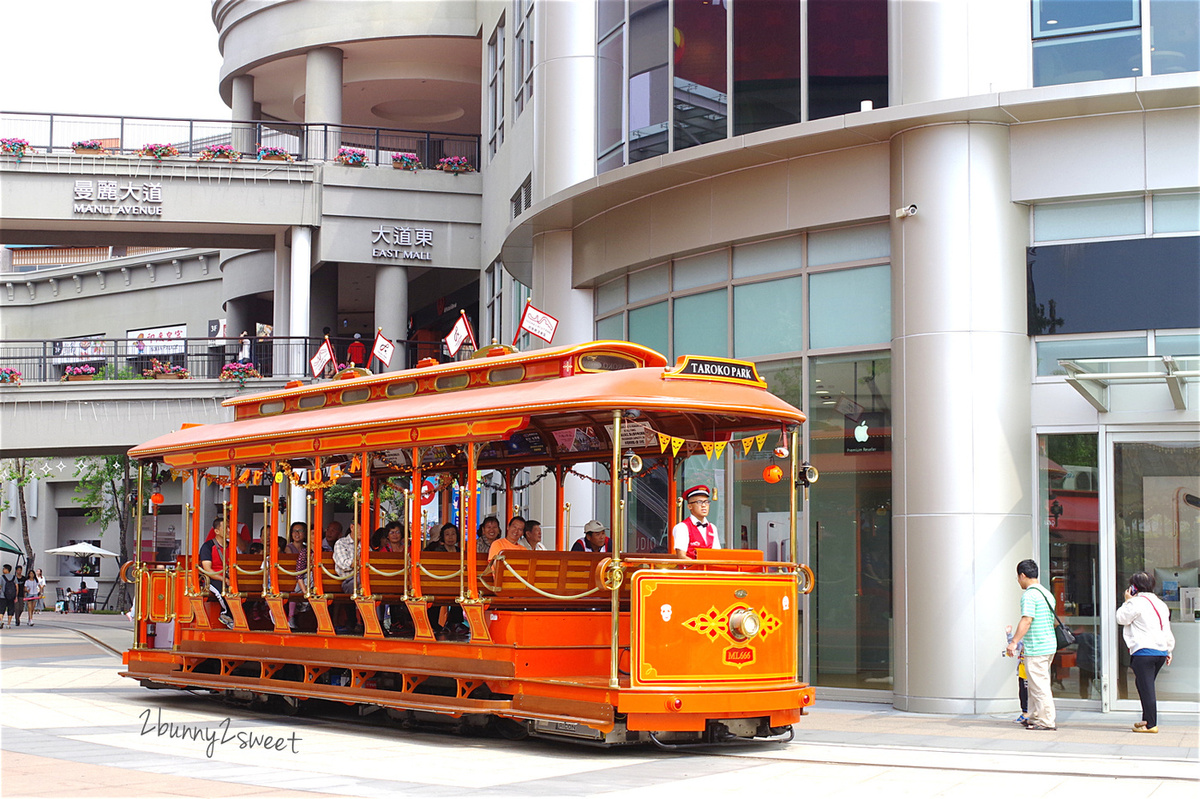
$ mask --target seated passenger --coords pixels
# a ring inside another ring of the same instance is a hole
[[[493,515],[488,515],[482,522],[477,532],[477,551],[484,554],[488,553],[493,542],[500,538],[500,524],[498,518]]]
[[[440,528],[438,539],[433,541],[426,547],[426,551],[433,552],[451,552],[456,553],[460,551],[459,540],[459,530],[457,526],[452,523],[448,522]]]
[[[204,543],[199,552],[199,559],[202,572],[208,581],[209,590],[215,597],[221,609],[219,619],[227,628],[232,628],[233,620],[223,594],[223,575],[225,551],[225,519],[218,518],[214,521],[212,529],[213,537]]]
[[[597,520],[592,520],[584,525],[584,537],[574,543],[570,551],[583,552],[608,552],[608,539],[604,525]]]
[[[526,549],[540,551],[545,551],[546,549],[542,542],[542,530],[540,522],[535,520],[528,520],[525,524],[525,528],[524,535],[520,542],[521,546]]]

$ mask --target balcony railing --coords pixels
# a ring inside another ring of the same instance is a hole
[[[62,340],[0,340],[0,367],[21,371],[21,382],[56,382],[82,368],[98,380],[122,380],[143,379],[145,372],[152,369],[154,359],[161,364],[185,368],[192,379],[219,379],[225,366],[240,359],[241,341],[237,338],[124,339],[102,338],[79,338]],[[251,340],[249,360],[263,377],[312,379],[310,360],[322,343],[323,339],[298,337],[264,337]],[[419,360],[427,357],[442,358],[442,340],[431,342],[397,341],[389,371],[412,367]],[[346,363],[346,349],[354,339],[347,338],[331,339],[340,363]],[[385,367],[374,361],[374,372],[383,371]]]
[[[0,138],[24,138],[36,152],[68,154],[76,141],[99,140],[111,154],[135,155],[145,144],[171,143],[183,157],[197,158],[204,149],[218,144],[231,145],[244,156],[254,158],[260,145],[284,149],[298,161],[329,161],[344,147],[365,150],[369,164],[391,167],[393,152],[415,152],[425,168],[433,168],[444,156],[466,157],[474,169],[480,169],[480,136],[347,125],[290,123],[258,120],[239,121],[10,112],[0,112]]]

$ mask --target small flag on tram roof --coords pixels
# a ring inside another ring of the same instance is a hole
[[[522,316],[517,335],[519,336],[521,330],[525,330],[547,342],[551,343],[559,322],[556,318],[534,307],[528,299],[526,303]]]
[[[310,365],[314,378],[320,377],[322,371],[326,365],[331,361],[335,361],[335,356],[333,352],[331,344],[327,337],[321,346],[310,360]]]
[[[463,344],[469,340],[473,348],[478,348],[472,329],[464,311],[460,311],[460,317],[444,340],[446,344],[451,357],[455,357]]]
[[[383,336],[381,327],[376,335],[372,350],[372,356],[378,358],[387,368],[390,364],[395,347],[393,342]]]

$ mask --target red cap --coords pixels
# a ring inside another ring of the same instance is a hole
[[[686,502],[690,502],[693,498],[701,496],[707,497],[711,497],[711,493],[709,489],[706,485],[700,484],[699,485],[693,486],[685,490],[683,495]]]

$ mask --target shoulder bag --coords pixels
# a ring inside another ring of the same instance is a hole
[[[1071,629],[1061,622],[1047,596],[1043,591],[1039,590],[1039,592],[1050,608],[1055,620],[1054,630],[1057,646],[1059,650],[1076,643],[1076,637]]]

